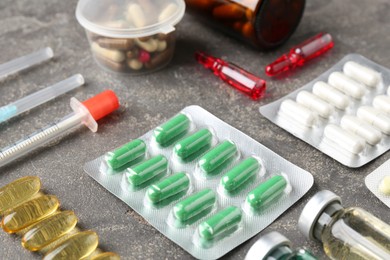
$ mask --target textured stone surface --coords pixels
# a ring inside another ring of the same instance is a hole
[[[359,170],[347,168],[272,124],[258,113],[258,107],[277,99],[298,88],[330,67],[347,53],[359,53],[385,66],[390,67],[389,49],[390,5],[388,0],[309,0],[306,11],[301,24],[289,42],[274,52],[261,53],[200,23],[193,17],[186,15],[178,29],[177,50],[171,64],[166,69],[150,75],[138,77],[112,75],[100,70],[91,57],[84,32],[73,16],[77,0],[17,0],[1,0],[0,5],[0,63],[46,46],[52,46],[56,55],[55,60],[15,77],[9,78],[0,83],[0,104],[4,105],[25,95],[76,73],[83,73],[88,84],[84,87],[72,92],[0,126],[0,147],[4,146],[59,118],[71,111],[68,104],[71,95],[83,100],[106,88],[111,88],[119,94],[123,108],[100,122],[100,130],[95,135],[84,128],[64,138],[55,145],[42,149],[7,167],[0,170],[0,186],[25,175],[37,175],[42,179],[44,191],[58,196],[64,209],[74,209],[80,220],[80,226],[84,229],[93,229],[99,233],[101,247],[105,250],[116,251],[127,259],[155,258],[160,259],[190,259],[190,255],[163,236],[122,202],[113,196],[84,173],[82,168],[84,163],[150,130],[186,106],[194,104],[200,105],[222,119],[260,142],[285,158],[313,174],[315,178],[315,186],[308,194],[262,233],[277,230],[293,240],[296,246],[304,245],[321,257],[325,257],[318,243],[309,241],[296,229],[297,219],[306,201],[320,189],[330,189],[341,196],[345,205],[356,205],[364,208],[390,223],[390,210],[370,193],[364,184],[364,177],[390,158],[388,152]],[[334,36],[336,47],[324,57],[297,71],[284,80],[268,80],[268,97],[259,102],[254,102],[221,82],[194,61],[193,54],[195,50],[204,50],[217,56],[221,56],[261,75],[266,64],[292,46],[320,31],[328,31]],[[0,232],[0,259],[31,259],[39,257],[24,250],[20,244],[20,238]],[[256,241],[255,237],[232,251],[225,257],[229,259],[243,259],[250,246]]]

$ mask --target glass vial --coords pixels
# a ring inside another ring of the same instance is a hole
[[[319,192],[307,203],[300,216],[298,224],[300,229],[308,238],[318,240],[322,242],[326,254],[332,259],[360,260],[361,259],[390,259],[390,226],[359,207],[342,208],[341,203],[341,199],[335,193],[325,190]]]

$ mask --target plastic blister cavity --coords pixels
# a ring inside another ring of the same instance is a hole
[[[365,183],[368,189],[379,199],[386,205],[390,208],[390,159],[383,164],[371,173],[365,178]]]

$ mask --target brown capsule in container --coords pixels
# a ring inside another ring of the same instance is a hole
[[[243,18],[245,14],[245,8],[237,4],[232,3],[230,4],[226,4],[215,7],[212,12],[214,17],[221,20],[238,20]]]
[[[172,46],[162,52],[156,53],[153,55],[150,61],[144,64],[146,69],[155,69],[162,65],[163,65],[169,62],[171,59],[173,55],[173,53],[174,47],[173,49]]]
[[[96,41],[99,45],[101,47],[110,49],[127,50],[131,49],[134,45],[134,41],[132,39],[114,38],[102,38],[104,37],[97,39]]]

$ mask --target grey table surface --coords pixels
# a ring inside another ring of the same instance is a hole
[[[261,233],[228,253],[226,259],[242,259],[253,243],[264,233],[277,230],[293,240],[295,246],[306,246],[316,255],[325,258],[319,242],[310,242],[297,230],[297,219],[303,207],[310,197],[321,189],[329,189],[340,195],[345,205],[363,207],[390,224],[390,210],[373,195],[364,185],[364,177],[390,158],[388,152],[365,166],[357,169],[349,169],[274,125],[259,114],[258,107],[280,98],[301,86],[329,68],[347,53],[359,53],[386,67],[390,67],[390,2],[386,0],[309,0],[301,23],[296,32],[286,44],[273,52],[262,53],[201,23],[194,17],[186,14],[178,29],[177,49],[171,64],[164,69],[152,74],[138,77],[113,75],[103,71],[93,62],[83,28],[77,22],[74,15],[77,0],[16,0],[1,0],[0,5],[0,63],[49,45],[54,49],[56,59],[22,74],[8,78],[0,83],[0,104],[1,106],[78,72],[84,75],[88,85],[20,116],[0,126],[0,147],[5,146],[59,118],[70,112],[69,98],[73,96],[83,100],[107,88],[113,89],[120,96],[121,108],[107,118],[100,121],[98,133],[94,134],[85,128],[63,138],[54,145],[47,146],[0,170],[0,187],[25,175],[35,175],[41,178],[45,192],[57,195],[61,202],[61,208],[74,210],[79,218],[81,228],[95,230],[99,235],[101,249],[118,252],[125,259],[191,259],[190,255],[158,232],[128,206],[108,192],[83,171],[84,163],[143,134],[163,122],[188,105],[199,105],[255,139],[288,160],[313,174],[315,179],[315,184],[308,194]],[[335,48],[323,57],[298,70],[287,78],[279,80],[268,80],[268,96],[256,103],[226,85],[196,63],[193,57],[194,50],[203,50],[241,65],[248,70],[265,77],[263,70],[265,65],[297,43],[320,31],[330,32],[335,39]],[[39,255],[30,253],[22,248],[19,237],[0,232],[0,259],[38,259]]]

